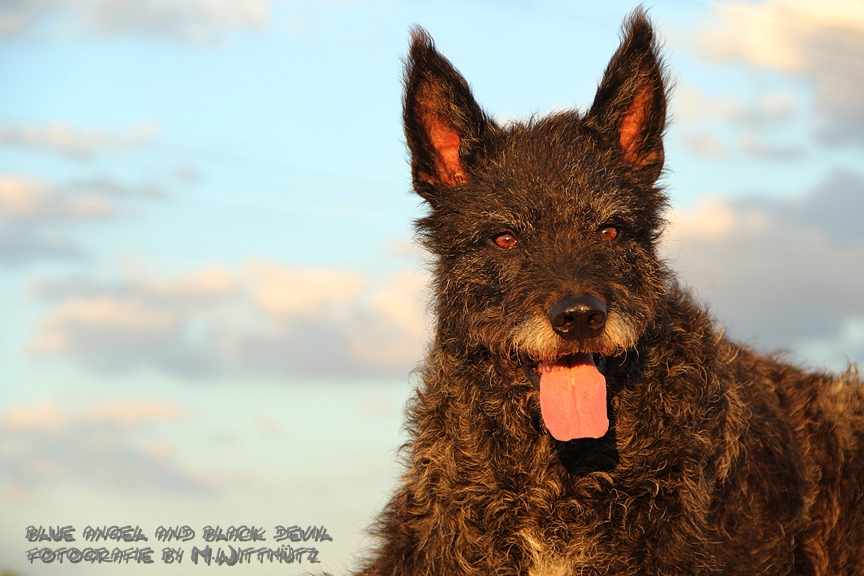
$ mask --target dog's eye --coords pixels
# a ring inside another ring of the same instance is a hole
[[[599,233],[601,240],[606,241],[612,241],[616,239],[619,235],[619,229],[615,226],[609,225],[605,225],[600,229]]]
[[[497,235],[494,239],[494,241],[497,246],[503,249],[511,249],[516,245],[517,241],[516,237],[512,233],[507,232]]]

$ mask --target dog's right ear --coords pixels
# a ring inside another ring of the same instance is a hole
[[[412,42],[405,69],[405,88],[403,117],[405,133],[411,156],[412,177],[415,190],[432,204],[448,188],[468,183],[473,162],[487,132],[493,125],[476,102],[465,79],[435,48],[431,37],[420,26],[412,29]]]

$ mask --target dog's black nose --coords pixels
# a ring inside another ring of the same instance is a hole
[[[557,302],[549,310],[549,318],[554,331],[563,338],[571,340],[597,336],[602,330],[605,325],[607,314],[607,309],[604,303],[598,298],[588,293],[581,296],[568,295]]]

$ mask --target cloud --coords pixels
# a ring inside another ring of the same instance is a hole
[[[741,150],[747,157],[769,160],[786,161],[799,160],[805,156],[805,149],[799,145],[780,145],[770,144],[760,140],[752,133],[745,132],[741,134],[739,141]]]
[[[0,5],[0,34],[13,35],[48,28],[63,34],[85,33],[103,35],[134,35],[197,43],[208,43],[219,39],[232,28],[261,28],[267,24],[269,17],[268,5],[262,0],[1,0]]]
[[[422,293],[426,279],[416,274],[396,275],[374,282],[356,273],[327,269],[301,269],[263,261],[251,261],[240,272],[214,267],[173,278],[130,277],[114,283],[98,283],[86,280],[45,282],[33,287],[35,298],[52,303],[51,311],[40,322],[29,345],[35,355],[67,355],[96,371],[121,371],[152,368],[190,378],[245,376],[261,377],[324,376],[354,377],[405,374],[420,360],[425,327]]]
[[[688,124],[695,123],[707,118],[728,121],[740,126],[748,126],[762,128],[774,128],[784,125],[795,118],[801,111],[801,105],[793,95],[782,93],[764,93],[746,105],[731,99],[709,97],[691,86],[683,85],[676,89],[674,96],[680,121]]]
[[[46,259],[80,259],[84,257],[85,253],[78,243],[67,235],[60,233],[48,233],[15,223],[0,222],[0,265],[15,266]]]
[[[155,126],[144,123],[132,126],[124,134],[118,135],[92,129],[76,129],[61,123],[49,124],[44,126],[20,123],[10,123],[0,127],[0,145],[25,147],[56,152],[75,160],[82,161],[91,159],[94,153],[102,151],[118,151],[152,141],[158,132]]]
[[[185,411],[177,405],[152,400],[141,400],[101,403],[82,411],[69,412],[53,404],[45,404],[13,407],[0,416],[0,476],[15,485],[30,487],[58,479],[65,482],[73,479],[126,490],[163,489],[185,492],[212,490],[211,484],[184,470],[172,459],[169,444],[157,438],[145,444],[140,441],[145,432],[156,424],[177,421],[185,417]]]
[[[864,4],[856,0],[832,0],[815,4],[807,0],[781,0],[774,2],[750,2],[740,1],[717,5],[718,23],[699,37],[705,52],[714,58],[744,62],[806,79],[813,83],[819,124],[817,135],[822,142],[833,144],[864,144],[864,102],[859,96],[864,90],[864,17]]]
[[[79,194],[68,194],[39,179],[11,174],[0,174],[0,213],[7,217],[25,221],[88,220],[102,218],[109,214],[112,210],[108,195],[95,190],[91,193]]]
[[[711,131],[697,131],[684,137],[684,145],[694,154],[705,157],[727,157],[736,156],[754,159],[777,161],[788,161],[799,160],[806,156],[806,150],[803,146],[793,144],[779,145],[768,143],[760,139],[754,133],[747,131],[739,133],[737,139],[723,139]]]
[[[683,127],[683,142],[690,151],[696,155],[710,157],[723,157],[734,156],[779,161],[799,160],[807,153],[803,145],[790,143],[788,129],[801,118],[802,107],[796,98],[788,94],[768,93],[746,104],[727,98],[712,98],[685,84],[676,91],[675,98],[679,118]],[[721,130],[716,129],[719,121]]]
[[[863,361],[864,341],[853,338],[864,314],[864,228],[859,224],[864,211],[864,179],[849,173],[837,172],[809,195],[792,201],[755,198],[734,201],[706,200],[696,210],[676,213],[666,237],[666,254],[683,279],[707,301],[718,318],[727,324],[732,335],[747,340],[754,338],[760,348],[782,348],[794,350],[812,360],[821,358],[839,368],[847,357]],[[818,355],[821,343],[833,343],[833,355]]]
[[[150,183],[139,186],[131,186],[109,178],[71,181],[63,185],[56,185],[41,179],[19,174],[0,173],[0,264],[11,265],[23,264],[44,258],[80,258],[86,253],[70,233],[70,227],[80,223],[106,220],[127,215],[133,210],[137,199],[144,197],[152,198],[166,196],[165,190],[157,184]]]

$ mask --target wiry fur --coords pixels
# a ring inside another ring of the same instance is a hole
[[[666,82],[651,24],[639,10],[625,24],[622,44],[610,63],[589,112],[568,111],[523,124],[499,126],[477,106],[465,80],[435,49],[426,32],[416,29],[406,69],[405,124],[416,191],[429,202],[430,213],[418,222],[419,235],[434,257],[436,334],[421,372],[422,380],[407,412],[406,473],[374,529],[380,541],[360,572],[369,576],[653,574],[863,574],[864,562],[864,392],[855,368],[840,376],[809,372],[728,341],[703,309],[677,283],[656,254],[666,200],[656,181],[662,170]],[[579,352],[603,354],[611,427],[605,437],[561,442],[549,436],[540,413],[538,393],[522,366]],[[562,295],[595,294],[608,306],[609,322],[597,337],[565,340],[549,327],[548,309]],[[518,241],[512,249],[502,249],[494,240],[505,231]],[[621,237],[605,242],[597,231],[611,224]]]

